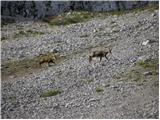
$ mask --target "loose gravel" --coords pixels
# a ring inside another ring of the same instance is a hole
[[[11,119],[22,118],[26,119],[31,118],[37,119],[40,118],[49,118],[53,119],[62,118],[72,118],[76,119],[80,118],[105,119],[114,118],[116,119],[121,118],[125,119],[134,118],[158,118],[159,111],[158,108],[159,101],[158,90],[158,86],[154,86],[153,83],[158,81],[158,75],[152,83],[151,78],[147,78],[145,85],[140,85],[136,82],[128,80],[124,80],[120,81],[115,78],[119,75],[128,71],[135,66],[136,62],[146,59],[158,59],[158,35],[159,37],[158,28],[158,9],[152,12],[147,10],[136,13],[130,13],[120,16],[109,16],[103,19],[96,18],[84,23],[73,24],[65,26],[60,26],[52,27],[42,22],[31,22],[31,21],[20,23],[16,23],[2,26],[2,36],[4,36],[8,39],[3,40],[1,46],[2,44],[1,60],[2,64],[29,57],[30,58],[56,50],[64,56],[68,55],[72,56],[67,58],[62,63],[48,67],[39,71],[33,71],[32,74],[28,74],[18,77],[5,79],[1,81],[2,92],[1,105],[2,118],[13,118]],[[112,47],[112,54],[108,54],[108,61],[104,57],[101,62],[96,57],[90,64],[88,58],[93,48],[97,48],[98,47]],[[14,34],[23,30],[37,30],[46,33],[42,35],[13,38]],[[55,96],[45,97],[41,97],[41,93],[60,88],[63,92]],[[141,44],[147,40],[151,41],[146,46]],[[103,90],[100,92],[96,92],[97,87]]]

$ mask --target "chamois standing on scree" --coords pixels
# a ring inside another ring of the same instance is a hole
[[[39,64],[40,66],[45,63],[48,63],[46,64],[50,65],[50,63],[54,63],[55,64],[56,57],[54,53],[49,53],[46,55],[41,55],[40,57]]]
[[[92,55],[89,56],[89,62],[93,61],[92,60],[92,58],[96,57],[100,57],[100,61],[101,61],[103,56],[104,57],[108,60],[107,55],[109,53],[111,53],[111,49],[106,50],[108,51],[98,50],[100,51],[96,50],[98,51],[93,51]]]
[[[39,63],[39,65],[41,65],[45,63],[49,63],[47,64],[50,65],[50,63],[54,63],[55,65],[54,59],[50,58],[45,58],[47,59],[43,58],[45,59],[41,59]]]

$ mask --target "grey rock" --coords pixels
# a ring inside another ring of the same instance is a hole
[[[143,75],[147,75],[146,76],[154,74],[151,72],[153,71],[146,71],[148,72],[144,72]]]
[[[152,3],[154,2],[148,1],[2,1],[2,17],[5,16],[9,16],[15,18],[12,16],[16,16],[15,20],[16,18],[24,20],[23,19],[23,18],[32,19],[36,19],[43,18],[46,16],[53,16],[58,15],[64,12],[72,10],[80,10],[78,9],[97,11],[105,11],[122,10],[129,9],[139,6],[137,7]],[[2,19],[2,23],[5,22],[6,19]],[[156,1],[155,2],[156,4]]]
[[[149,42],[149,40],[142,42],[142,45],[146,46]]]

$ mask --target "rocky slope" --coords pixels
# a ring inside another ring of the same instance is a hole
[[[2,42],[1,62],[4,66],[7,62],[11,62],[28,58],[33,58],[41,54],[56,50],[60,55],[65,56],[64,60],[55,65],[42,67],[39,69],[32,70],[20,74],[11,74],[1,81],[2,91],[1,110],[2,118],[55,118],[136,118],[158,118],[159,111],[158,108],[159,101],[158,90],[158,40],[158,10],[151,11],[145,10],[140,12],[127,14],[119,16],[108,16],[103,19],[95,18],[87,22],[74,24],[63,26],[51,27],[47,24],[42,22],[30,22],[32,21],[9,24],[2,27],[2,37],[6,37]],[[112,54],[108,54],[108,60],[103,58],[101,62],[96,57],[90,64],[88,58],[93,48],[95,49],[98,47],[108,47],[112,48]],[[17,32],[22,31],[33,30],[44,33],[45,34],[33,34],[18,36],[14,37]]]

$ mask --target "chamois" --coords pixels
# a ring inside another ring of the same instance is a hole
[[[55,59],[49,58],[45,58],[47,59],[43,58],[45,59],[40,60],[39,65],[42,65],[44,63],[48,63],[48,65],[51,63],[55,63],[54,60]]]
[[[103,56],[104,57],[108,60],[107,55],[109,53],[111,53],[111,49],[108,49],[108,51],[98,50],[100,51],[96,50],[98,51],[93,51],[92,55],[89,56],[89,62],[93,61],[92,60],[92,58],[96,57],[100,57],[100,61],[101,61]]]
[[[47,53],[49,54],[40,56],[39,64],[40,66],[44,63],[48,63],[49,66],[51,64],[49,63],[54,63],[55,64],[56,57],[54,53]]]

